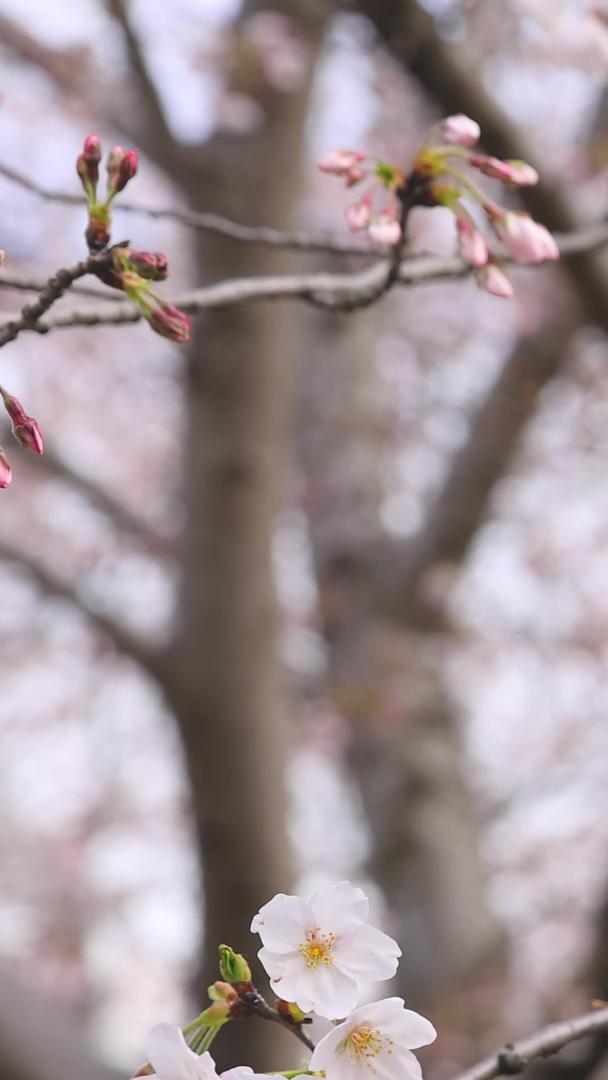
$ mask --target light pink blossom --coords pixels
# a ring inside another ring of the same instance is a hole
[[[475,121],[463,114],[455,114],[444,119],[440,125],[440,129],[443,139],[448,143],[471,147],[477,142],[480,136],[481,132],[479,125]]]
[[[371,196],[367,195],[347,207],[345,212],[348,226],[353,233],[367,228],[371,218],[372,206],[372,201]]]
[[[318,168],[323,172],[334,175],[348,177],[352,170],[356,168],[367,156],[364,152],[344,149],[338,149],[327,153],[318,164]]]
[[[545,227],[532,219],[530,215],[524,212],[512,212],[508,211],[496,216],[492,214],[492,224],[497,235],[513,258],[524,263],[534,263],[546,260],[557,260],[559,256],[559,251],[554,239]]]
[[[465,260],[475,267],[482,267],[488,262],[489,250],[484,237],[468,217],[459,216],[456,221],[459,251]]]
[[[10,486],[12,479],[12,472],[9,460],[6,454],[2,448],[0,448],[0,489],[4,489]]]
[[[487,265],[478,269],[475,274],[476,280],[480,288],[493,295],[502,298],[513,298],[514,291],[510,280],[504,271],[493,262],[489,262]]]
[[[368,229],[368,233],[371,239],[376,243],[383,246],[391,246],[399,242],[402,236],[402,231],[400,223],[393,214],[386,211],[371,221]]]
[[[162,1023],[155,1026],[149,1033],[144,1041],[144,1053],[153,1068],[158,1080],[271,1080],[263,1074],[255,1074],[249,1066],[239,1066],[218,1075],[214,1060],[208,1051],[199,1056],[186,1044],[182,1031],[178,1027],[168,1023]],[[136,1075],[143,1075],[140,1071]]]
[[[484,174],[505,183],[520,186],[532,186],[539,182],[539,173],[526,162],[517,160],[503,160],[493,157],[482,155],[471,155],[470,164],[478,169]]]

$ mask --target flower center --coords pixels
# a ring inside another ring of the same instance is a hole
[[[351,1058],[364,1064],[372,1067],[374,1058],[384,1051],[390,1053],[393,1041],[382,1034],[378,1028],[373,1028],[367,1025],[362,1025],[351,1030],[343,1045]]]
[[[332,964],[334,960],[332,949],[336,941],[336,935],[331,933],[324,933],[318,928],[313,928],[307,932],[305,941],[299,946],[299,950],[304,958],[308,968],[314,969],[321,964],[328,965]]]

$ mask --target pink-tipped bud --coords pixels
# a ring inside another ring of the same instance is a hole
[[[510,212],[504,212],[498,217],[491,213],[493,228],[510,255],[515,259],[523,263],[534,263],[546,260],[559,260],[559,251],[554,239],[548,230],[524,212]]]
[[[471,156],[469,160],[471,165],[479,170],[484,174],[511,186],[532,186],[539,182],[539,174],[535,169],[524,161],[510,160],[504,161],[500,159],[477,154]]]
[[[123,190],[129,181],[136,175],[138,164],[138,156],[135,150],[126,151],[120,146],[115,146],[108,155],[106,165],[108,181],[108,193],[110,197]]]
[[[153,307],[146,317],[153,330],[161,335],[175,342],[184,342],[189,340],[191,326],[189,317],[173,305],[164,302],[157,307]]]
[[[464,114],[455,114],[446,118],[441,122],[440,127],[441,134],[444,140],[449,143],[470,147],[474,145],[479,139],[481,132],[479,124]]]
[[[116,190],[120,192],[136,174],[138,167],[138,155],[136,151],[132,150],[126,152],[121,163],[119,173],[119,178]]]
[[[166,279],[169,273],[167,256],[163,253],[151,252],[130,251],[128,255],[128,260],[129,266],[143,278],[147,280],[160,281]]]
[[[489,250],[484,237],[468,217],[458,216],[456,222],[459,251],[463,258],[474,267],[483,267],[489,260]]]
[[[368,228],[368,233],[371,239],[376,243],[383,246],[391,246],[399,242],[402,237],[402,230],[400,224],[392,212],[385,211],[372,221]]]
[[[0,489],[4,489],[10,486],[12,479],[12,472],[9,460],[4,450],[0,446]]]
[[[43,440],[39,425],[35,419],[27,415],[18,400],[2,390],[2,397],[7,412],[12,422],[12,433],[15,438],[23,447],[28,448],[38,454],[42,454],[44,449]]]
[[[86,194],[90,198],[94,197],[99,175],[99,162],[101,158],[101,147],[100,138],[96,133],[87,137],[84,142],[83,151],[77,156],[76,168]]]
[[[346,208],[345,215],[349,229],[353,232],[361,231],[367,228],[371,220],[372,204],[372,199],[370,195],[366,195],[357,202],[350,205]]]
[[[480,268],[475,271],[475,278],[480,288],[493,295],[502,298],[512,298],[513,294],[513,288],[510,280],[504,271],[493,262],[488,262],[487,265]]]
[[[363,177],[363,172],[358,167],[367,157],[366,152],[342,149],[338,149],[330,152],[324,156],[318,164],[318,168],[323,172],[347,178],[351,184],[357,180],[353,176],[359,179]]]

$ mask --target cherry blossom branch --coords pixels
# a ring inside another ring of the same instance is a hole
[[[361,256],[379,255],[369,244],[353,240],[347,236],[342,237],[329,233],[304,230],[284,231],[264,226],[247,226],[211,212],[199,212],[177,208],[147,207],[121,200],[120,211],[160,220],[172,220],[181,225],[199,230],[217,233],[238,242],[259,244],[273,248]],[[46,188],[15,169],[0,163],[0,174],[45,201],[86,208],[86,201],[80,195]]]
[[[23,307],[18,316],[0,325],[0,348],[12,341],[24,330],[34,330],[40,333],[46,333],[45,326],[38,321],[51,307],[72,285],[76,281],[89,273],[93,273],[108,261],[108,254],[90,255],[72,267],[60,269],[50,277],[34,302]]]
[[[239,1003],[247,1014],[266,1020],[277,1023],[282,1027],[296,1036],[309,1050],[314,1051],[315,1045],[302,1030],[301,1025],[292,1020],[286,1015],[269,1005],[260,992],[256,988],[239,993]]]
[[[585,1014],[573,1019],[550,1025],[529,1037],[508,1045],[458,1075],[454,1080],[491,1080],[495,1077],[521,1073],[532,1060],[554,1054],[570,1043],[589,1035],[608,1030],[608,1006]]]

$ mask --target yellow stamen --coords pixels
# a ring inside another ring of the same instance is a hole
[[[321,964],[328,965],[332,964],[334,960],[332,949],[336,941],[336,935],[329,933],[322,933],[319,928],[313,928],[307,932],[305,943],[300,944],[299,949],[305,960],[308,968],[314,969]]]

